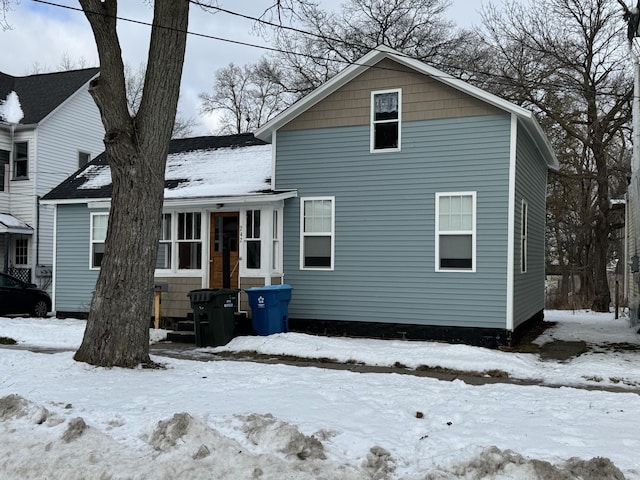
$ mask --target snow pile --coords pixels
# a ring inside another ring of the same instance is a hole
[[[0,318],[0,337],[19,338],[20,346],[0,348],[0,479],[155,479],[424,480],[622,480],[640,480],[637,457],[640,446],[637,430],[640,402],[638,391],[619,393],[578,388],[491,384],[477,385],[418,376],[383,373],[357,373],[343,370],[222,360],[208,349],[194,349],[196,361],[153,355],[165,369],[99,368],[73,361],[73,352],[39,353],[23,349],[47,345],[79,346],[84,320]],[[306,350],[337,359],[366,357],[372,349],[385,361],[408,363],[424,361],[409,347],[405,359],[396,343],[361,339],[345,346],[314,337],[285,334],[289,351]],[[576,363],[593,376],[601,376],[626,363],[629,377],[636,378],[637,352],[604,350],[560,363],[527,356],[530,367],[558,380],[575,379],[566,370]],[[559,324],[547,333],[555,338],[575,334],[578,327],[588,335],[602,328],[608,329],[606,342],[633,343],[635,334],[609,316],[579,312],[574,316],[552,312]],[[399,342],[407,347],[419,345],[427,357],[435,352],[452,365],[466,366],[474,358],[480,371],[499,352],[505,370],[521,355],[475,348],[433,351],[431,342]],[[254,341],[268,344],[271,337],[252,337]]]
[[[15,91],[10,92],[5,100],[0,100],[0,118],[6,122],[10,124],[17,124],[21,121],[24,116],[18,96]]]

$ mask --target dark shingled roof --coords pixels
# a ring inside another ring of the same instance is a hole
[[[38,123],[90,80],[100,72],[98,68],[85,69],[43,74],[39,74],[21,77],[16,77],[0,72],[0,100],[5,100],[10,92],[15,91],[18,96],[24,116],[20,123],[25,125]]]
[[[89,199],[107,199],[111,197],[112,188],[111,184],[94,189],[80,188],[89,178],[80,174],[86,169],[96,167],[108,168],[108,159],[105,151],[90,162],[44,196],[42,200]],[[251,133],[222,136],[206,136],[171,140],[169,146],[169,154],[188,152],[202,150],[211,150],[221,148],[234,148],[261,145],[266,145],[267,143],[258,139]],[[176,180],[165,181],[165,188],[175,188]]]

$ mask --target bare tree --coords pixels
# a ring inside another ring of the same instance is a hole
[[[274,40],[282,53],[277,54],[277,61],[287,73],[282,79],[286,90],[300,96],[305,95],[378,45],[385,45],[418,59],[438,65],[447,65],[463,43],[463,32],[455,31],[453,23],[444,17],[449,4],[448,0],[348,0],[342,5],[340,13],[325,12],[315,2],[301,2],[287,5],[290,9],[292,17],[299,27],[298,31],[274,29]],[[461,62],[452,62],[458,66]]]
[[[149,364],[149,321],[152,309],[154,270],[160,230],[164,189],[164,174],[169,142],[176,114],[185,52],[189,6],[189,0],[154,0],[154,15],[143,91],[137,114],[132,117],[127,102],[125,72],[117,30],[117,0],[79,0],[92,29],[100,60],[100,76],[90,83],[90,91],[99,109],[105,129],[105,145],[111,171],[113,189],[104,256],[92,301],[83,341],[75,356],[76,360],[102,366],[134,367],[141,364]]]
[[[146,67],[143,62],[135,69],[125,62],[125,84],[128,108],[131,115],[136,115],[138,111],[143,95],[146,73]],[[178,113],[177,111],[171,138],[181,138],[188,137],[192,132],[196,125],[196,120],[192,117],[184,117],[181,113],[178,105]]]
[[[486,65],[485,85],[510,100],[535,110],[553,141],[562,163],[561,176],[552,176],[551,192],[557,195],[567,195],[571,201],[565,203],[560,196],[551,202],[553,217],[551,244],[557,249],[555,261],[581,266],[583,281],[588,290],[592,308],[597,311],[608,311],[610,300],[607,271],[610,236],[617,226],[609,201],[624,186],[624,173],[628,168],[629,157],[624,148],[628,134],[626,127],[631,117],[632,82],[629,76],[627,63],[626,32],[621,13],[610,0],[542,0],[526,3],[510,0],[499,10],[491,6],[483,10],[484,42],[490,53],[491,62]],[[551,124],[557,125],[559,130],[552,130]]]
[[[286,106],[286,95],[281,85],[280,73],[275,63],[263,57],[257,64],[252,64],[241,67],[232,63],[216,72],[212,94],[204,92],[199,95],[202,102],[202,112],[207,113],[219,113],[221,117],[221,134],[250,132],[258,128]]]

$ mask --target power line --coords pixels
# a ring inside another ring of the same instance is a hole
[[[298,52],[241,41],[216,36],[187,30],[187,35],[244,46],[273,52],[293,55],[327,62],[340,63],[349,66],[353,65],[390,71],[402,72],[403,70],[375,65],[369,65],[347,60]],[[361,44],[357,44],[315,33],[266,21],[259,18],[204,4],[197,0],[188,0],[193,4],[205,8],[214,9],[230,15],[237,16],[281,29],[289,30],[306,35],[341,43],[348,46],[370,50],[371,47]],[[497,86],[514,86],[508,76],[477,70],[463,70],[468,74],[482,75],[487,83],[492,83]],[[56,3],[46,0],[31,0],[38,3],[83,13],[87,13],[104,16],[109,16],[103,12],[98,12]],[[559,81],[536,85],[531,88],[550,87],[556,87],[565,91],[583,92],[583,87],[570,87],[564,82]],[[120,16],[110,16],[115,19],[130,23],[170,30],[176,30],[175,28],[164,26]],[[618,95],[619,91],[603,92],[603,95]],[[396,52],[400,56],[411,59],[415,58],[401,52]],[[450,74],[444,74],[441,78],[451,78]],[[449,68],[461,69],[457,65]],[[439,78],[435,74],[432,78]]]

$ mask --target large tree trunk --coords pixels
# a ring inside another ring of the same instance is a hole
[[[127,109],[123,63],[116,28],[117,0],[79,0],[94,33],[100,59],[100,76],[91,84],[90,91],[100,111],[105,129],[105,144],[112,176],[113,189],[104,256],[94,294],[83,340],[74,359],[96,365],[130,367],[149,363],[149,328],[152,309],[154,272],[162,214],[165,164],[176,112],[185,51],[189,4],[188,0],[155,0],[154,17],[143,96],[136,117],[131,118]]]

